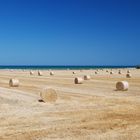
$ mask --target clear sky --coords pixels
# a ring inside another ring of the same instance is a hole
[[[0,0],[0,65],[133,65],[140,64],[140,0]]]

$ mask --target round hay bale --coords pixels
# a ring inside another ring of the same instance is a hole
[[[84,75],[84,80],[90,80],[91,79],[90,75]]]
[[[34,75],[34,72],[32,71],[30,71],[30,75]]]
[[[54,72],[51,71],[50,74],[52,77],[54,74]]]
[[[76,72],[74,71],[71,73],[76,74]]]
[[[12,87],[18,87],[19,85],[19,80],[17,79],[10,79],[9,82],[9,86]]]
[[[97,70],[96,72],[95,70],[95,74],[98,74]]]
[[[50,88],[46,89],[43,89],[40,94],[41,99],[45,102],[56,102],[57,98],[58,98],[57,93],[54,89]]]
[[[38,71],[38,76],[42,76],[43,75],[41,71]]]
[[[79,77],[77,77],[74,79],[74,83],[77,84],[82,84],[83,82],[83,78]]]
[[[126,76],[126,78],[131,78],[133,76],[129,73],[127,73]]]
[[[110,74],[114,74],[113,70],[112,72],[111,70]]]
[[[123,73],[119,70],[118,74],[122,74]]]
[[[116,89],[118,90],[122,90],[123,91],[128,90],[129,86],[129,83],[126,81],[119,81],[121,82],[117,82],[116,85]]]
[[[127,70],[127,73],[130,73],[130,70]]]

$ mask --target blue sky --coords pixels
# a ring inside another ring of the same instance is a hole
[[[140,64],[140,0],[0,0],[0,65],[135,65]]]

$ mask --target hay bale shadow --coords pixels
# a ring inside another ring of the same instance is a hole
[[[38,102],[43,102],[43,103],[45,102],[41,99],[39,99]]]

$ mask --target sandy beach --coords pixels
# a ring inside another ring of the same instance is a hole
[[[76,70],[53,70],[54,74],[52,77],[49,70],[42,70],[43,76],[37,76],[37,70],[33,70],[35,75],[30,75],[30,70],[0,70],[0,140],[51,140],[49,139],[58,140],[127,140],[140,140],[140,70],[136,69],[129,69],[132,75],[132,78],[126,78],[127,69],[121,69],[122,74],[118,74],[119,69],[113,69],[114,74],[111,74],[105,70],[99,70],[99,74],[95,74],[95,70],[82,70],[84,71]],[[57,92],[58,98],[55,103],[49,103],[39,102],[40,96],[40,91],[44,88],[54,88]],[[128,91],[116,91],[116,82],[125,80],[129,82],[129,87]],[[91,79],[83,82],[83,84],[74,84],[74,77],[82,77],[85,75],[90,75]],[[19,87],[9,87],[9,78],[15,78],[19,79],[20,85]],[[75,71],[75,74],[71,73]]]

